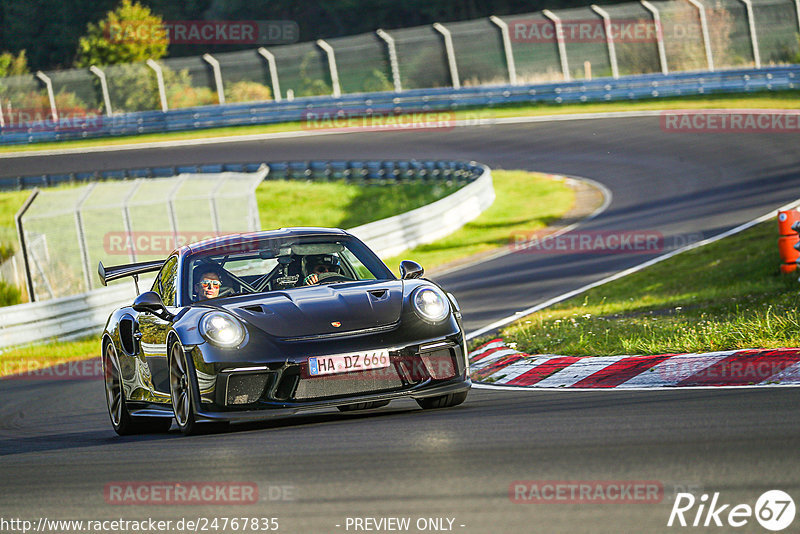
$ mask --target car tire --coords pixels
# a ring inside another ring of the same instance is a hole
[[[154,417],[132,416],[127,407],[120,369],[113,343],[109,340],[104,346],[102,360],[105,385],[105,393],[109,415],[113,428],[117,434],[122,436],[138,434],[167,432],[171,426],[171,419],[164,417]]]
[[[424,409],[433,409],[453,407],[463,403],[467,397],[468,391],[461,391],[463,392],[452,393],[440,396],[417,399],[416,400],[420,407]]]
[[[179,428],[184,435],[191,435],[198,432],[199,426],[196,420],[192,388],[192,381],[186,353],[179,341],[175,340],[170,346],[169,353],[169,374],[170,394],[174,417]]]
[[[388,405],[390,401],[386,400],[387,401],[382,401],[368,402],[353,404],[339,406],[337,407],[340,411],[345,412],[365,410],[379,408]]]

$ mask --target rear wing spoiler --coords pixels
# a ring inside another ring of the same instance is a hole
[[[154,261],[144,262],[109,267],[105,267],[100,260],[98,267],[98,275],[103,286],[106,286],[108,282],[126,277],[131,276],[138,282],[138,275],[149,272],[155,272],[161,269],[165,260],[158,260]]]

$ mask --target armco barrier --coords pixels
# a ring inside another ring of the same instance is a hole
[[[0,178],[0,190],[16,190],[100,181],[169,177],[181,174],[235,172],[257,172],[265,164],[271,169],[266,180],[302,180],[323,181],[340,180],[360,184],[373,184],[419,180],[425,181],[440,180],[472,181],[482,174],[483,167],[472,162],[454,161],[395,161],[391,160],[359,161],[311,161],[258,162],[237,164],[187,165],[110,170],[106,171],[35,175]]]
[[[135,296],[134,284],[128,280],[111,286],[79,295],[40,302],[22,304],[0,308],[0,350],[53,339],[67,340],[89,335],[100,331],[112,310],[120,306],[130,303]],[[472,162],[468,164],[458,162],[462,167],[470,169],[471,182],[452,194],[431,204],[403,214],[360,226],[350,230],[383,257],[390,256],[422,243],[428,243],[450,233],[476,217],[492,203],[494,196],[490,168]],[[153,280],[140,280],[140,289],[149,288]]]
[[[666,75],[650,74],[546,84],[506,85],[411,90],[400,92],[385,92],[350,94],[339,97],[304,97],[290,101],[219,105],[174,110],[165,112],[155,111],[93,117],[80,126],[69,120],[59,121],[54,128],[0,131],[0,144],[5,145],[193,130],[221,127],[307,121],[323,113],[340,114],[351,117],[375,114],[450,111],[471,107],[484,107],[520,103],[569,103],[630,100],[690,95],[795,89],[800,85],[800,65],[755,69],[740,69],[709,72],[684,72]]]

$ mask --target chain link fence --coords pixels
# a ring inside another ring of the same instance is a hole
[[[642,2],[549,11],[378,32],[313,42],[300,43],[206,56],[174,58],[151,62],[51,72],[0,79],[0,127],[6,131],[11,128],[47,127],[48,121],[88,115],[180,109],[213,104],[259,102],[309,96],[480,85],[538,83],[620,75],[767,66],[800,62],[797,37],[800,30],[800,2],[796,0],[654,0]]]
[[[115,262],[120,264],[162,259],[172,250],[184,244],[228,233],[258,231],[260,225],[254,190],[268,172],[265,168],[255,173],[185,174],[170,178],[147,178],[114,182],[97,182],[80,187],[39,191],[20,221],[25,243],[23,260],[28,263],[34,300],[40,301],[69,296],[100,288],[95,266],[102,259],[116,258]],[[18,257],[2,276],[19,280],[21,266]]]

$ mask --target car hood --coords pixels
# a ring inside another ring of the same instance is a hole
[[[286,338],[321,335],[367,329],[390,325],[399,322],[403,304],[403,282],[399,280],[379,280],[311,286],[248,296],[244,298],[236,297],[217,303],[223,308],[233,313],[249,324],[275,337]]]

